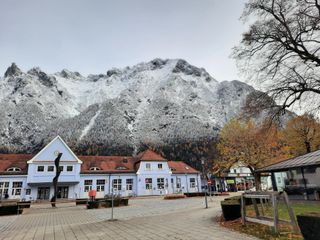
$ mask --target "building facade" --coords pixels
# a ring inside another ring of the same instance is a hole
[[[136,156],[76,156],[63,140],[58,136],[45,147],[37,155],[21,154],[0,154],[0,198],[33,200],[42,199],[50,199],[53,194],[53,188],[52,181],[56,171],[54,161],[59,153],[63,153],[60,160],[60,167],[61,173],[58,182],[58,198],[72,199],[81,198],[88,198],[88,192],[94,188],[97,192],[97,197],[103,197],[113,192],[125,196],[137,196],[160,195],[189,192],[197,192],[201,190],[200,173],[183,162],[179,161],[168,161],[158,154],[150,150],[141,153]]]

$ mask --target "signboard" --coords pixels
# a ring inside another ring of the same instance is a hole
[[[228,177],[237,177],[239,175],[236,173],[228,173]]]
[[[226,180],[227,184],[234,184],[235,183],[234,179],[228,179]]]

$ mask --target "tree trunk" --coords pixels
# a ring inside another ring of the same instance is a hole
[[[260,173],[256,173],[256,172],[252,175],[254,175],[255,184],[256,188],[256,191],[260,191],[262,190],[261,185],[261,177]]]
[[[52,198],[51,199],[51,203],[52,207],[56,207],[56,204],[55,204],[57,196],[58,184],[58,179],[60,175],[61,171],[59,167],[60,165],[60,161],[62,154],[63,153],[59,153],[56,159],[55,160],[56,174],[54,178],[53,177],[53,182],[54,194]]]
[[[307,153],[310,153],[311,151],[311,143],[308,141],[303,142],[305,143],[305,145]]]
[[[253,167],[252,166],[248,166],[248,168],[249,168],[251,172],[254,177],[255,183],[256,191],[261,191],[262,187],[261,189],[261,174],[256,172],[255,171]]]

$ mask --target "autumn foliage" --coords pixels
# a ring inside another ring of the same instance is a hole
[[[302,155],[319,149],[320,143],[320,125],[317,119],[312,115],[308,114],[304,114],[304,115],[293,118],[288,122],[283,132],[284,134],[284,138],[286,142],[290,149],[291,154],[295,156]]]
[[[221,131],[219,143],[217,147],[220,154],[220,158],[218,164],[223,168],[229,169],[234,164],[239,162],[246,166],[251,170],[255,177],[256,183],[260,181],[258,176],[254,173],[254,170],[272,163],[289,157],[289,149],[283,140],[281,131],[274,125],[272,126],[264,124],[258,125],[252,121],[242,122],[239,120],[235,119],[227,123]]]

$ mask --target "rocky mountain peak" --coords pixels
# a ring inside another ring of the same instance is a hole
[[[59,73],[58,73],[61,77],[65,78],[70,79],[82,78],[82,75],[78,72],[73,72],[66,69],[64,69]]]
[[[50,76],[44,72],[38,67],[35,67],[31,69],[27,72],[30,75],[37,77],[40,82],[44,85],[48,87],[52,87],[55,83],[56,81],[55,77],[51,76]]]
[[[146,143],[159,144],[171,146],[177,142],[190,141],[196,141],[215,137],[218,131],[227,121],[235,116],[240,112],[248,94],[256,90],[244,83],[236,82],[218,82],[207,73],[205,69],[194,66],[181,59],[161,59],[157,58],[151,61],[140,63],[133,66],[119,69],[114,68],[103,74],[99,74],[84,76],[66,69],[50,75],[39,68],[33,68],[26,73],[16,77],[20,72],[14,64],[5,74],[12,77],[3,79],[0,89],[0,133],[0,146],[4,146],[10,150],[33,152],[40,148],[42,143],[47,142],[57,135],[61,135],[66,141],[72,142],[72,147],[79,150],[94,149],[90,154],[113,154],[109,149],[141,149]]]
[[[5,77],[9,77],[18,76],[22,74],[22,72],[18,66],[14,63],[12,63],[10,67],[8,67],[4,75]]]

